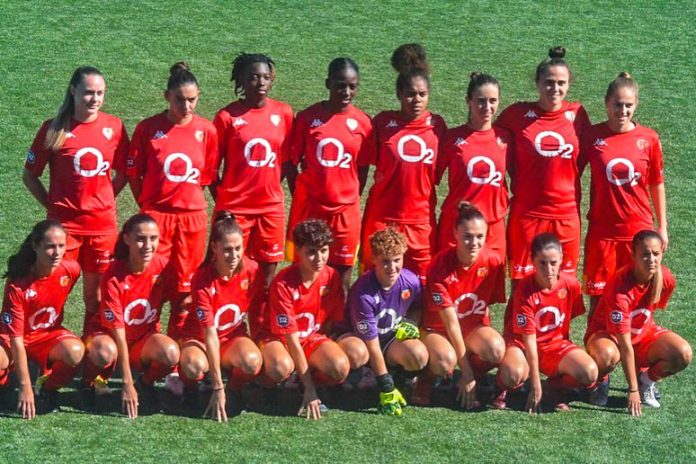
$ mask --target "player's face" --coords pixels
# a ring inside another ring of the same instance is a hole
[[[178,123],[184,123],[189,121],[193,117],[199,98],[199,90],[197,85],[193,84],[186,84],[175,89],[165,91],[165,98],[169,104],[168,115],[171,121]]]
[[[59,265],[65,253],[66,247],[66,233],[61,229],[53,227],[46,231],[42,240],[37,244],[35,244],[33,248],[36,254],[36,261],[35,265],[38,272],[42,275],[49,275]]]
[[[241,235],[237,233],[225,234],[219,241],[212,242],[211,246],[213,251],[216,269],[220,275],[227,276],[231,274],[237,269],[241,262],[243,253],[243,239]]]
[[[662,261],[663,253],[663,247],[661,241],[655,238],[648,238],[638,245],[637,249],[633,251],[634,272],[639,281],[646,282],[650,280],[655,274]]]
[[[138,225],[131,231],[123,236],[124,241],[129,249],[129,259],[130,263],[137,267],[146,266],[150,263],[154,256],[159,242],[159,232],[157,224],[152,222],[145,222]]]
[[[260,62],[249,65],[244,74],[242,85],[245,98],[255,101],[263,100],[271,90],[273,82],[271,70],[268,64]]]
[[[562,254],[557,248],[546,248],[536,254],[532,260],[535,267],[535,279],[538,285],[544,288],[549,289],[554,287],[558,281],[560,269],[562,262]]]
[[[326,266],[329,255],[329,245],[325,245],[321,247],[317,247],[310,245],[304,245],[297,250],[298,252],[299,263],[301,270],[308,274],[319,272]]]
[[[633,127],[632,120],[633,116],[638,104],[637,98],[633,89],[626,87],[620,87],[613,93],[605,103],[610,127],[616,131],[628,131]]]
[[[75,112],[74,116],[76,120],[83,122],[94,120],[97,116],[99,110],[104,102],[105,90],[105,82],[102,76],[94,74],[84,76],[81,82],[76,86],[71,86],[70,90],[73,97],[75,108]]]
[[[398,279],[403,266],[403,254],[399,254],[394,256],[387,256],[381,255],[373,256],[373,263],[375,267],[375,273],[380,286],[385,289],[389,289],[395,284]]]
[[[346,68],[331,75],[326,81],[326,86],[329,91],[329,103],[334,108],[346,109],[350,105],[357,92],[359,84],[359,77],[357,72],[351,68]]]
[[[539,94],[539,103],[542,108],[547,111],[554,111],[560,109],[569,88],[570,75],[567,67],[556,65],[548,68],[546,73],[542,75],[537,83],[537,87]]]
[[[457,253],[458,257],[463,264],[468,265],[474,262],[480,253],[485,243],[488,225],[484,220],[478,219],[474,219],[465,221],[455,227],[454,234],[457,245]]]
[[[408,119],[417,119],[427,110],[429,99],[429,88],[428,83],[423,77],[414,77],[406,87],[396,94],[401,104],[401,113]]]
[[[498,87],[492,84],[485,84],[474,91],[472,98],[467,101],[469,109],[471,122],[475,129],[479,129],[490,128],[499,106],[499,91]]]

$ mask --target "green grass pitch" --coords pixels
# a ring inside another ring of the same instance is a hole
[[[105,110],[122,118],[131,133],[138,121],[165,108],[162,94],[171,63],[187,59],[202,86],[198,112],[209,118],[233,98],[229,78],[231,60],[240,51],[264,52],[275,59],[279,73],[272,97],[289,102],[296,111],[326,96],[324,82],[327,63],[336,56],[349,55],[361,65],[362,85],[355,103],[370,114],[397,107],[394,91],[395,74],[387,64],[392,50],[401,43],[418,41],[427,47],[433,69],[430,109],[443,115],[451,126],[461,124],[466,116],[463,97],[469,73],[477,69],[497,75],[502,85],[502,108],[515,100],[536,98],[532,71],[551,45],[563,44],[576,77],[568,98],[583,101],[594,122],[604,119],[603,95],[609,81],[621,70],[630,70],[641,86],[638,120],[660,132],[664,146],[671,246],[665,260],[678,277],[678,289],[667,312],[658,316],[658,321],[696,343],[696,318],[692,313],[696,290],[694,232],[696,221],[694,168],[696,135],[693,129],[696,61],[694,26],[696,3],[654,0],[625,3],[603,1],[399,2],[244,1],[94,2],[3,1],[0,43],[2,74],[0,105],[0,260],[3,264],[43,212],[21,184],[23,158],[42,120],[52,117],[61,101],[71,72],[78,65],[93,64],[105,73],[108,89]],[[529,415],[511,411],[462,412],[444,408],[408,408],[402,418],[381,417],[372,410],[364,412],[336,411],[314,424],[294,417],[270,417],[251,412],[222,425],[209,420],[158,414],[131,421],[118,414],[90,415],[69,407],[29,423],[8,412],[0,416],[0,462],[313,462],[336,461],[361,462],[499,462],[503,461],[586,462],[696,461],[696,370],[692,368],[662,383],[663,407],[634,420],[619,409],[600,409],[576,402],[568,414]],[[67,327],[78,330],[82,315],[78,287],[67,307]],[[119,200],[121,221],[136,210],[130,192],[124,191]],[[580,341],[585,318],[574,325],[574,340]],[[503,307],[494,307],[494,322],[500,328]],[[614,387],[624,386],[621,373],[614,376]],[[618,403],[624,393],[613,390]]]

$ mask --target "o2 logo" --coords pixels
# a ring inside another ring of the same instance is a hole
[[[350,163],[352,159],[352,155],[346,152],[342,143],[338,140],[334,138],[325,138],[318,143],[316,151],[316,155],[317,159],[322,166],[329,168],[337,167],[346,169],[350,168]],[[324,156],[324,151],[327,146],[331,146],[335,148],[336,160],[328,159]]]
[[[40,309],[32,315],[29,319],[29,325],[33,330],[37,330],[46,329],[52,327],[55,323],[58,318],[58,315],[54,307],[45,307]],[[44,315],[48,315],[48,319],[44,322],[37,322],[38,319]]]
[[[128,326],[146,324],[155,322],[157,315],[157,309],[152,308],[148,300],[140,298],[133,301],[126,306],[124,313],[124,321]],[[132,317],[135,309],[142,307],[142,315],[140,318]]]
[[[197,184],[200,176],[200,172],[199,169],[193,167],[193,163],[189,156],[183,153],[172,153],[166,157],[163,168],[166,178],[172,182],[179,183],[187,182],[188,183]],[[183,174],[175,174],[172,172],[173,164],[180,159],[184,164],[185,168]]]
[[[631,312],[629,316],[631,325],[631,333],[635,335],[640,334],[643,329],[650,320],[652,316],[652,314],[648,309],[644,308],[640,308]],[[644,319],[639,318],[640,315],[644,316]]]
[[[628,184],[632,187],[637,185],[641,177],[641,173],[636,171],[634,165],[630,160],[623,158],[615,158],[608,163],[605,170],[606,177],[611,184],[618,186],[622,186]],[[618,166],[623,166],[625,170],[613,169]]]
[[[299,331],[298,334],[300,339],[304,339],[312,333],[320,329],[320,324],[315,324],[315,316],[311,313],[306,312],[296,315],[296,320]]]
[[[253,138],[244,146],[244,156],[249,166],[256,168],[268,166],[270,168],[275,168],[275,163],[277,156],[275,152],[274,153],[269,142],[262,138]],[[262,159],[255,159],[253,156],[256,151],[255,148],[258,145],[263,149],[264,155]]]
[[[483,299],[479,299],[475,293],[466,293],[459,296],[454,302],[457,309],[457,316],[459,319],[463,319],[471,315],[485,315],[487,306],[485,301]],[[471,306],[468,310],[462,311],[462,308],[460,308],[460,304],[469,299],[472,301]]]
[[[564,159],[572,159],[572,155],[574,148],[572,144],[567,144],[563,136],[553,131],[541,131],[535,138],[535,142],[534,142],[537,153],[544,157],[554,157],[559,156]],[[554,143],[549,143],[548,139],[553,139]]]
[[[565,319],[565,314],[562,314],[558,308],[551,306],[543,308],[535,314],[535,320],[538,332],[544,333],[555,329],[559,327],[564,323]],[[544,318],[550,323],[543,325],[542,319],[546,314],[550,314],[554,317],[552,321],[548,321],[548,318]]]
[[[377,332],[381,335],[385,334],[394,329],[394,328],[402,319],[393,308],[383,308],[376,316],[376,318],[383,327],[378,327]],[[383,321],[387,322],[389,323],[383,323]]]
[[[496,187],[500,187],[502,179],[502,174],[500,171],[496,171],[495,165],[491,159],[483,155],[479,155],[472,158],[467,165],[467,175],[472,183],[480,185],[489,184]],[[484,177],[476,176],[475,173],[476,167],[480,162],[486,165],[488,169],[488,175]]]
[[[409,134],[400,138],[397,145],[397,151],[400,157],[405,161],[413,163],[422,162],[425,164],[434,164],[434,153],[433,149],[429,149],[423,139],[416,135]],[[406,144],[412,141],[411,146],[418,145],[418,154],[410,154],[406,153]]]
[[[98,149],[91,147],[86,147],[77,151],[73,160],[74,168],[76,173],[84,177],[106,176],[110,167],[110,163],[104,160],[103,154]],[[83,159],[86,155],[90,155],[95,158],[96,166],[94,169],[83,169],[82,164]]]
[[[214,319],[214,324],[218,331],[224,331],[235,327],[239,324],[242,319],[243,315],[238,305],[232,304],[226,304],[221,307],[216,311]],[[222,316],[228,312],[232,312],[233,316],[232,321],[225,324],[221,325]]]

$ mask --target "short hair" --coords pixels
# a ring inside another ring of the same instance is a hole
[[[394,257],[405,253],[407,249],[407,240],[405,235],[392,227],[386,227],[388,228],[373,233],[369,238],[372,254],[374,256]]]
[[[271,80],[274,81],[276,77],[276,70],[274,61],[269,57],[263,54],[240,53],[234,60],[232,64],[231,81],[234,82],[234,87],[235,95],[239,95],[244,93],[243,88],[244,74],[250,66],[256,63],[264,63],[269,67],[271,75]]]
[[[326,245],[331,245],[334,241],[332,232],[325,221],[316,219],[308,219],[297,224],[293,230],[293,240],[295,247],[300,248],[307,245],[317,248],[320,248]]]

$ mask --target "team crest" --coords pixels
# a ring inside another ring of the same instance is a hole
[[[242,290],[247,290],[249,287],[249,279],[245,279],[240,282],[240,286]]]
[[[327,286],[321,286],[320,289],[320,296],[326,296],[329,292],[329,290]]]
[[[104,316],[106,320],[111,322],[112,321],[115,319],[113,311],[109,309],[106,309],[104,313]]]
[[[30,299],[34,298],[37,294],[37,292],[33,289],[29,288],[25,293],[25,295],[26,299]]]
[[[111,139],[113,135],[113,129],[109,127],[104,127],[102,130],[102,132],[104,136],[107,140],[111,140]]]
[[[352,118],[347,118],[346,123],[347,127],[352,131],[354,131],[358,126],[358,121]]]
[[[570,111],[566,111],[565,114],[565,118],[570,122],[574,122],[576,118],[576,116],[574,112]]]
[[[369,324],[365,321],[359,321],[356,326],[357,329],[359,333],[366,334],[369,330]]]
[[[641,138],[636,141],[636,146],[637,146],[639,150],[645,150],[648,144],[646,140],[642,138]]]
[[[482,267],[478,269],[477,270],[477,277],[482,278],[486,277],[487,276],[489,271],[488,267]]]
[[[567,289],[563,288],[564,289],[560,289],[557,294],[560,299],[564,299],[567,297],[568,293]]]
[[[65,287],[66,287],[70,284],[71,280],[70,276],[61,276],[60,280],[59,281],[60,286]]]
[[[616,324],[622,322],[623,318],[623,316],[621,312],[619,311],[612,311],[611,316],[611,321]]]
[[[525,315],[522,314],[518,314],[516,318],[516,322],[518,327],[525,327],[527,323],[527,319]]]
[[[275,114],[274,114],[270,116],[270,118],[271,122],[277,127],[279,124],[281,119],[279,115]]]
[[[2,315],[2,319],[3,323],[7,325],[11,324],[12,320],[12,315],[8,312],[4,312]]]
[[[197,141],[202,142],[204,139],[204,132],[201,130],[196,130],[194,135]]]
[[[407,300],[411,297],[412,293],[410,289],[406,289],[401,292],[401,296],[402,300]]]
[[[437,305],[441,305],[443,302],[443,298],[442,294],[438,293],[433,293],[432,295],[432,299],[435,304]]]
[[[197,308],[196,310],[196,314],[199,320],[199,321],[203,321],[205,317],[205,314],[203,309],[201,308]]]
[[[290,323],[289,316],[285,314],[279,314],[281,315],[277,315],[276,320],[277,324],[281,327],[285,327],[289,326]]]
[[[431,125],[432,119],[432,117],[428,116],[425,121],[426,126],[427,125]]]

